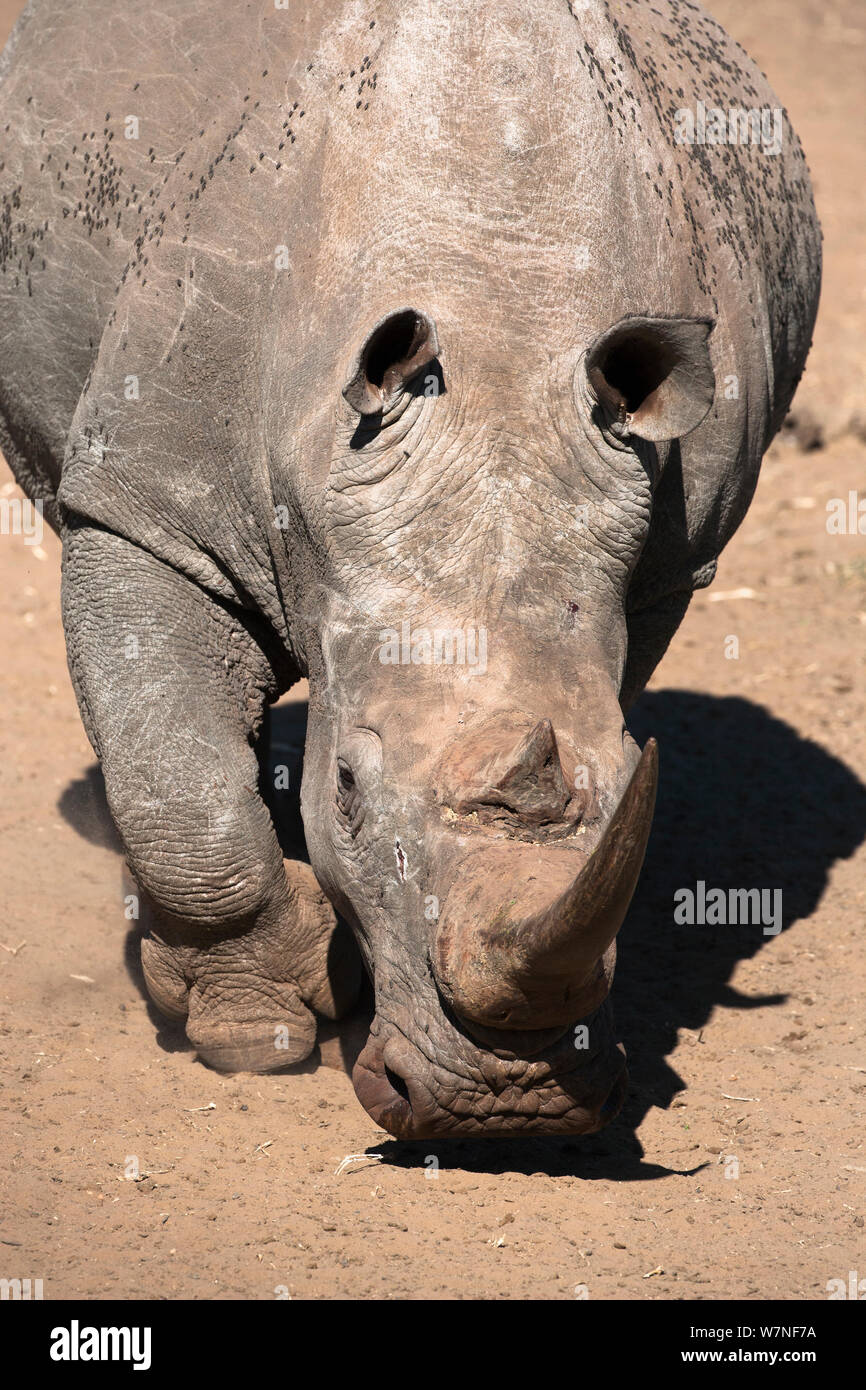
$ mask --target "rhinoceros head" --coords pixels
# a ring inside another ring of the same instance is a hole
[[[625,596],[648,531],[655,483],[669,439],[694,427],[711,405],[713,384],[703,320],[631,318],[602,333],[586,348],[554,352],[479,331],[466,335],[445,310],[436,314],[402,307],[374,321],[348,366],[338,416],[319,554],[323,611],[318,659],[310,666],[310,720],[301,803],[316,877],[354,930],[375,987],[376,1018],[353,1075],[358,1096],[379,1124],[403,1138],[455,1133],[590,1132],[617,1112],[624,1089],[623,1055],[614,1040],[607,1003],[616,942],[643,861],[655,800],[658,755],[651,741],[641,754],[625,729],[621,695],[628,654]]]

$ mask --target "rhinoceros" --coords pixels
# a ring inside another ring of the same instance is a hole
[[[222,1070],[276,1071],[315,1048],[316,1013],[337,1019],[352,1007],[366,966],[376,1005],[352,1078],[360,1101],[378,1124],[397,1136],[592,1133],[619,1111],[627,1078],[609,1007],[616,941],[645,857],[658,773],[655,742],[639,750],[624,720],[750,503],[762,457],[787,410],[808,351],[819,293],[820,237],[803,152],[763,75],[713,20],[686,0],[610,5],[598,0],[264,0],[244,7],[166,0],[139,9],[116,0],[30,0],[1,62],[0,443],[22,486],[63,538],[62,609],[71,678],[149,929],[142,945],[143,974],[156,1005],[181,1020],[202,1061]],[[260,770],[268,707],[303,677],[309,681],[309,718],[300,801],[310,862],[283,859]]]

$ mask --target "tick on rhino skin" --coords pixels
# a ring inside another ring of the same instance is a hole
[[[710,94],[720,109],[779,110],[764,77],[706,13],[673,0],[611,8],[597,0],[418,0],[361,20],[348,0],[314,0],[263,26],[254,10],[218,23],[205,0],[160,0],[156,31],[119,0],[30,0],[0,78],[0,322],[0,443],[21,484],[64,538],[63,615],[72,680],[142,904],[144,977],[159,1008],[182,1020],[202,1060],[224,1070],[274,1071],[311,1053],[318,1013],[335,1019],[353,1007],[366,966],[376,1007],[352,1080],[373,1119],[398,1136],[589,1133],[617,1113],[627,1082],[609,1003],[617,937],[640,871],[653,814],[658,756],[654,740],[638,750],[624,720],[748,506],[763,454],[785,415],[808,350],[818,298],[821,242],[803,153],[785,118],[776,145],[677,143],[678,115]],[[301,805],[309,863],[283,858],[271,816],[266,708],[304,676],[310,685]],[[442,659],[382,664],[381,631],[447,633]],[[131,112],[139,132],[115,162],[109,113]],[[464,660],[466,634],[485,632],[485,669]],[[274,247],[289,248],[288,273],[274,273]]]

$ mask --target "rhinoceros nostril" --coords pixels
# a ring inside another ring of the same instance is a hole
[[[404,1100],[411,1105],[411,1100],[407,1084],[403,1077],[396,1073],[385,1063],[384,1072],[385,1076],[392,1089]]]
[[[385,1063],[383,1039],[372,1034],[353,1067],[352,1078],[356,1093],[363,1106],[378,1124],[396,1137],[406,1137],[413,1125],[414,1110],[406,1080],[390,1066]]]

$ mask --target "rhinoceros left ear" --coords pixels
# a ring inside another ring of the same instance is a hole
[[[608,414],[613,432],[659,442],[682,438],[702,422],[711,407],[715,392],[715,380],[707,341],[714,322],[698,318],[655,318],[634,316],[622,320],[597,338],[585,356],[585,371],[593,395]]]
[[[374,326],[355,359],[349,379],[342,392],[349,405],[362,415],[373,415],[384,411],[393,403],[407,383],[437,356],[439,349],[435,324],[428,315],[409,307],[387,315]]]

